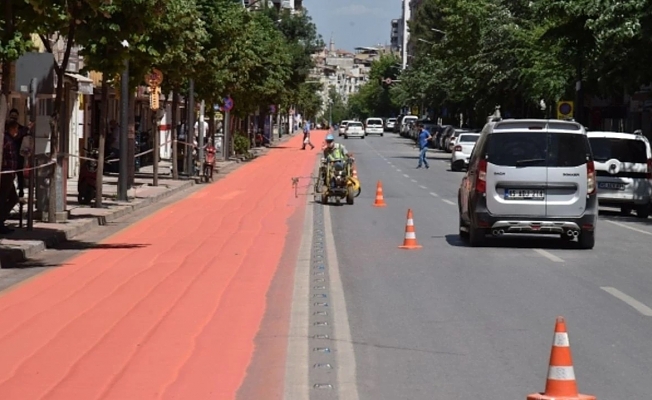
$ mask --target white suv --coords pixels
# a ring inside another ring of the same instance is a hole
[[[367,118],[365,122],[365,135],[373,134],[377,134],[383,137],[384,133],[384,126],[382,118]]]
[[[600,205],[620,208],[623,215],[628,215],[635,209],[637,217],[646,218],[650,215],[650,202],[652,198],[652,152],[648,139],[638,134],[609,132],[589,132],[588,136],[594,156],[598,187],[598,200]]]
[[[591,249],[595,243],[595,232],[598,219],[598,207],[595,166],[587,134],[582,125],[572,121],[527,119],[521,120],[504,120],[496,119],[485,126],[470,158],[468,170],[462,181],[458,194],[460,236],[468,240],[472,246],[481,246],[487,233],[496,236],[514,233],[552,234],[559,235],[563,240],[576,241],[580,248]]]
[[[338,132],[338,136],[343,136],[347,128],[347,126],[350,121],[346,120],[343,120],[339,125]]]

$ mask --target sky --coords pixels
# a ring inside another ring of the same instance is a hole
[[[402,11],[401,0],[304,0],[303,4],[317,26],[318,30],[327,46],[332,34],[336,48],[351,51],[356,47],[367,46],[375,46],[379,44],[389,44],[392,19],[400,18]]]

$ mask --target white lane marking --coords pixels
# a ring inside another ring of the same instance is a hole
[[[310,400],[309,372],[309,344],[308,339],[309,331],[310,309],[309,295],[311,259],[311,245],[313,238],[313,204],[307,203],[303,226],[303,232],[295,269],[294,285],[291,309],[290,325],[287,348],[284,393],[284,400]]]
[[[417,183],[417,181],[413,179],[410,180],[414,183]]]
[[[433,192],[430,192],[430,196],[431,195],[434,197],[439,197],[439,195]]]
[[[396,169],[397,172],[402,172],[402,170],[397,168]]]
[[[423,185],[419,185],[419,187],[423,189],[427,189],[427,187]]]
[[[635,309],[643,315],[648,317],[652,317],[652,308],[651,308],[628,295],[612,287],[601,287],[601,289],[626,303]]]
[[[565,262],[563,259],[545,250],[541,249],[532,249],[532,250],[540,255],[545,257],[554,262],[562,263]]]
[[[402,175],[406,178],[409,178],[409,175],[405,174]]]
[[[623,228],[629,229],[633,231],[638,232],[643,234],[652,235],[652,232],[647,231],[633,227],[629,226],[625,224],[614,221],[607,220],[606,222],[619,226]]]
[[[342,399],[359,400],[359,396],[357,387],[356,366],[355,355],[350,331],[349,320],[341,277],[340,278],[339,266],[332,228],[332,224],[330,211],[330,207],[324,207],[324,221],[325,245],[328,262],[328,269],[330,278],[331,298],[333,309],[334,331],[334,338],[337,342],[336,356],[337,380],[335,387],[339,388],[338,393],[338,398]]]
[[[455,203],[451,201],[446,199],[442,199],[442,201],[446,203],[451,205],[455,205]]]

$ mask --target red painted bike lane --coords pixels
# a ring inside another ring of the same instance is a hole
[[[292,231],[300,229],[305,207],[305,197],[295,198],[290,178],[311,175],[319,149],[300,151],[301,139],[299,135],[264,156],[236,170],[223,179],[160,211],[103,242],[102,248],[89,250],[65,264],[0,294],[0,400],[65,399],[194,399],[232,399],[243,381],[255,350],[254,341],[266,311],[270,285],[277,271]],[[326,133],[317,131],[312,137],[319,143]],[[285,354],[285,347],[279,343],[278,354]]]

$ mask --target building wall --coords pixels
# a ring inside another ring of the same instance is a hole
[[[401,52],[402,64],[402,68],[405,69],[408,64],[408,50],[409,34],[409,30],[408,21],[410,21],[411,17],[410,0],[402,0],[402,36],[403,34],[402,41]]]

